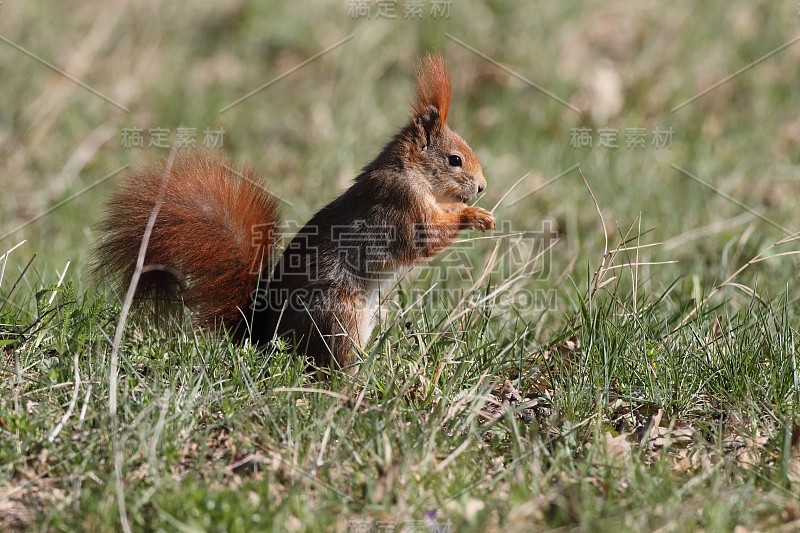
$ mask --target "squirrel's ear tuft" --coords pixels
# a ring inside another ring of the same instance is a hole
[[[451,80],[443,59],[440,55],[428,53],[417,66],[417,82],[415,100],[413,106],[414,120],[418,123],[423,122],[427,123],[426,131],[428,134],[440,131],[447,122],[447,117],[451,101]],[[433,114],[431,108],[436,108]]]

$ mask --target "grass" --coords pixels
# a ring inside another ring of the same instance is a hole
[[[670,5],[652,1],[605,3],[569,1],[511,8],[497,1],[453,3],[450,16],[418,20],[390,19],[350,19],[345,3],[230,2],[204,7],[162,2],[113,9],[92,1],[54,18],[51,7],[36,3],[3,3],[1,35],[128,108],[128,113],[59,75],[8,43],[0,43],[4,105],[0,109],[0,255],[26,241],[0,260],[0,520],[1,529],[104,530],[121,528],[112,442],[118,442],[126,515],[134,530],[358,530],[365,527],[450,527],[455,531],[516,529],[673,530],[794,529],[799,519],[800,450],[797,269],[796,215],[799,93],[792,89],[800,62],[800,44],[789,46],[679,109],[680,104],[795,38],[796,5],[738,1]],[[166,128],[174,139],[177,128],[224,129],[224,151],[255,166],[281,198],[290,229],[339,192],[406,118],[415,59],[431,48],[442,50],[453,72],[454,96],[450,122],[480,155],[490,184],[479,205],[493,207],[506,236],[463,235],[455,249],[401,279],[356,377],[334,371],[325,381],[303,372],[304,362],[283,345],[262,355],[215,332],[195,330],[188,316],[157,326],[142,311],[132,314],[119,352],[117,432],[108,413],[111,342],[120,314],[120,298],[85,276],[93,230],[117,176],[95,183],[125,165],[146,164],[167,150],[122,148],[122,129]],[[351,34],[354,38],[221,114],[219,110]],[[581,110],[576,113],[514,75],[460,45],[461,41]],[[574,149],[569,140],[575,128],[590,128],[594,146]],[[645,149],[625,149],[627,128],[647,131]],[[619,148],[598,147],[600,128],[617,129]],[[671,146],[658,149],[650,143],[654,129],[674,131]]]

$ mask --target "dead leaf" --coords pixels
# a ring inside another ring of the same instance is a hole
[[[755,428],[755,435],[749,435],[733,434],[726,436],[723,440],[723,449],[728,457],[737,461],[743,468],[748,469],[759,464],[765,446],[768,441],[768,437],[761,434],[759,429]]]
[[[509,379],[505,379],[503,383],[499,388],[494,390],[493,394],[499,396],[502,401],[506,401],[512,404],[516,404],[522,402],[522,397]]]

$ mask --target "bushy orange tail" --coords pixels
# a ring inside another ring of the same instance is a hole
[[[259,185],[260,181],[253,169],[236,170],[225,156],[207,151],[180,151],[169,168],[166,159],[147,169],[129,174],[109,202],[106,216],[99,228],[100,233],[94,255],[94,273],[100,276],[110,276],[121,291],[126,290],[133,274],[148,221],[159,198],[162,202],[149,239],[144,262],[145,267],[136,291],[137,298],[155,298],[158,302],[182,300],[192,310],[200,326],[222,325],[234,329],[246,315],[251,294],[256,288],[261,270],[269,268],[269,260],[276,236],[279,217],[277,206],[272,196]]]

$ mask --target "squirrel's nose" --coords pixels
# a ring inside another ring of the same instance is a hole
[[[482,171],[477,177],[477,192],[478,194],[484,191],[485,187],[486,189],[487,181],[485,177],[484,177]]]

